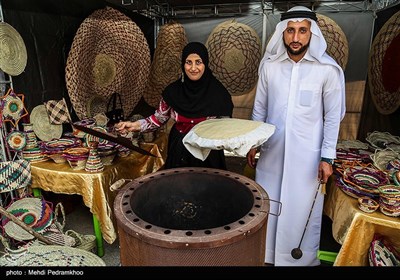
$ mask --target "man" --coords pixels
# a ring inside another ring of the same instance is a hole
[[[280,201],[281,208],[271,200],[270,213],[277,213],[281,210],[278,216],[270,215],[268,220],[265,262],[279,266],[314,266],[320,264],[317,254],[320,238],[323,203],[324,198],[320,191],[321,184],[326,183],[333,171],[332,164],[335,157],[340,124],[345,114],[345,95],[343,70],[326,52],[327,44],[317,24],[316,14],[306,7],[298,6],[283,13],[274,33],[267,46],[265,55],[259,65],[259,78],[252,115],[253,120],[266,122],[276,126],[276,132],[261,147],[259,159],[256,166],[255,158],[256,150],[252,148],[247,155],[248,164],[256,170],[255,180],[266,190],[270,199]],[[291,252],[298,247],[296,255]]]

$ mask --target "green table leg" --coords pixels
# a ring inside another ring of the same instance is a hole
[[[34,197],[41,197],[42,196],[41,193],[41,189],[37,188],[32,188],[32,192]]]
[[[104,251],[103,240],[101,231],[99,222],[96,216],[93,213],[93,218],[94,232],[96,237],[97,251],[98,256],[100,256],[100,257],[104,256]]]

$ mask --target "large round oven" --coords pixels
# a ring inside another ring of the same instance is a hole
[[[114,212],[116,217],[120,247],[121,266],[255,266],[264,264],[265,250],[265,239],[269,206],[268,194],[254,181],[244,176],[229,171],[207,168],[177,168],[160,171],[141,177],[126,184],[117,194],[114,204]]]

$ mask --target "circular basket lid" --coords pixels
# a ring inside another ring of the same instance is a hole
[[[51,124],[49,119],[45,105],[39,105],[34,107],[30,115],[30,120],[33,126],[33,130],[36,135],[40,140],[45,141],[49,141],[55,139],[61,138],[63,129],[62,125]]]
[[[348,60],[349,51],[347,38],[343,31],[337,23],[332,19],[324,15],[317,13],[318,24],[325,39],[327,44],[327,53],[340,65],[343,70],[345,70]]]
[[[115,91],[120,93],[122,98],[124,115],[129,115],[142,97],[144,89],[148,79],[150,68],[150,50],[143,32],[131,19],[119,11],[110,7],[95,11],[84,20],[75,35],[66,63],[66,85],[71,102],[77,115],[81,119],[87,118],[87,108],[88,100],[95,94],[104,97],[107,101]]]
[[[369,55],[368,72],[368,80],[372,99],[379,113],[386,115],[393,113],[400,107],[400,71],[398,67],[400,59],[399,49],[400,47],[400,10],[388,20],[379,31],[375,37],[372,44]]]
[[[169,23],[162,25],[157,37],[157,43],[150,70],[150,75],[143,96],[145,101],[151,106],[157,108],[160,101],[162,92],[168,84],[178,79],[182,72],[181,63],[181,54],[184,47],[187,43],[187,39],[185,31],[181,24],[174,22],[169,22]]]
[[[18,32],[10,25],[4,22],[0,22],[0,47],[1,51],[0,62],[0,69],[6,73],[12,76],[16,76],[22,73],[26,67],[27,61],[27,52],[26,47],[22,38]]]
[[[250,92],[257,82],[258,76],[257,72],[261,56],[261,41],[255,30],[249,26],[232,20],[233,21],[226,21],[216,26],[209,36],[206,42],[206,46],[209,52],[209,66],[215,75],[227,89],[231,95],[242,95]]]
[[[51,224],[52,218],[51,210],[47,204],[39,198],[27,197],[14,201],[11,205],[7,207],[7,211],[22,221],[27,225],[37,232],[42,232]],[[10,220],[5,219],[3,223],[4,229],[8,236],[20,241],[26,240],[30,240],[35,237],[29,233],[21,228],[21,227]]]

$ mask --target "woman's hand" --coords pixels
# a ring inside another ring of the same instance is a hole
[[[140,122],[138,121],[133,122],[129,121],[121,121],[123,122],[116,123],[114,126],[115,129],[117,133],[124,134],[128,133],[129,132],[136,132],[140,131]]]

